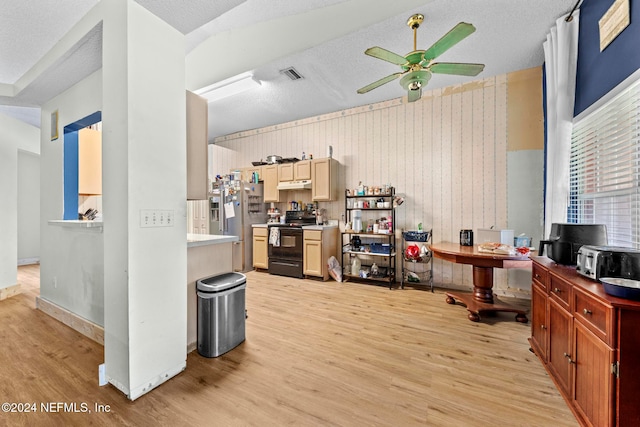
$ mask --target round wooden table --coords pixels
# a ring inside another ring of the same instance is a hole
[[[478,245],[470,246],[462,246],[457,243],[442,242],[429,245],[434,257],[456,263],[473,265],[473,280],[474,288],[472,294],[463,294],[447,292],[447,303],[454,304],[456,299],[463,303],[469,312],[468,319],[477,323],[480,319],[480,312],[496,312],[500,311],[516,313],[516,322],[528,323],[527,311],[499,301],[495,298],[492,290],[493,286],[493,268],[524,268],[531,267],[531,261],[528,256],[516,256],[479,252]]]

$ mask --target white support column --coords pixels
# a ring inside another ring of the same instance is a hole
[[[184,55],[184,36],[132,0],[104,0],[103,68],[103,187],[105,274],[105,359],[107,379],[133,400],[175,375],[186,367],[186,197],[186,115]],[[173,225],[165,227],[140,227],[142,210],[159,210],[172,212]]]

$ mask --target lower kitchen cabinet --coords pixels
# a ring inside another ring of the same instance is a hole
[[[320,277],[324,280],[329,280],[328,263],[328,259],[332,256],[336,256],[337,252],[338,227],[332,227],[321,230],[304,230],[303,239],[303,275],[310,276]]]
[[[530,341],[532,348],[545,364],[548,360],[548,324],[549,324],[547,316],[548,312],[547,303],[547,297],[545,289],[538,285],[535,280],[532,286],[532,307],[536,307],[532,312],[531,337]]]
[[[253,230],[253,267],[257,269],[268,269],[268,228],[264,227],[254,227]]]
[[[530,340],[532,349],[538,356],[580,424],[584,426],[640,426],[640,408],[636,397],[640,392],[640,340],[637,328],[640,323],[640,302],[614,297],[605,293],[601,284],[579,275],[574,267],[559,265],[545,257],[533,257],[532,301],[532,334]]]

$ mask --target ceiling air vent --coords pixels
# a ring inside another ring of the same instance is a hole
[[[284,74],[292,80],[295,81],[303,78],[303,76],[299,74],[297,70],[296,71],[293,67],[289,67],[289,68],[279,71],[283,74]]]

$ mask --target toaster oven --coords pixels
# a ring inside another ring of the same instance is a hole
[[[625,247],[584,245],[577,251],[577,262],[576,271],[580,274],[595,280],[599,280],[604,277],[621,278],[636,280],[640,280],[640,250]]]

